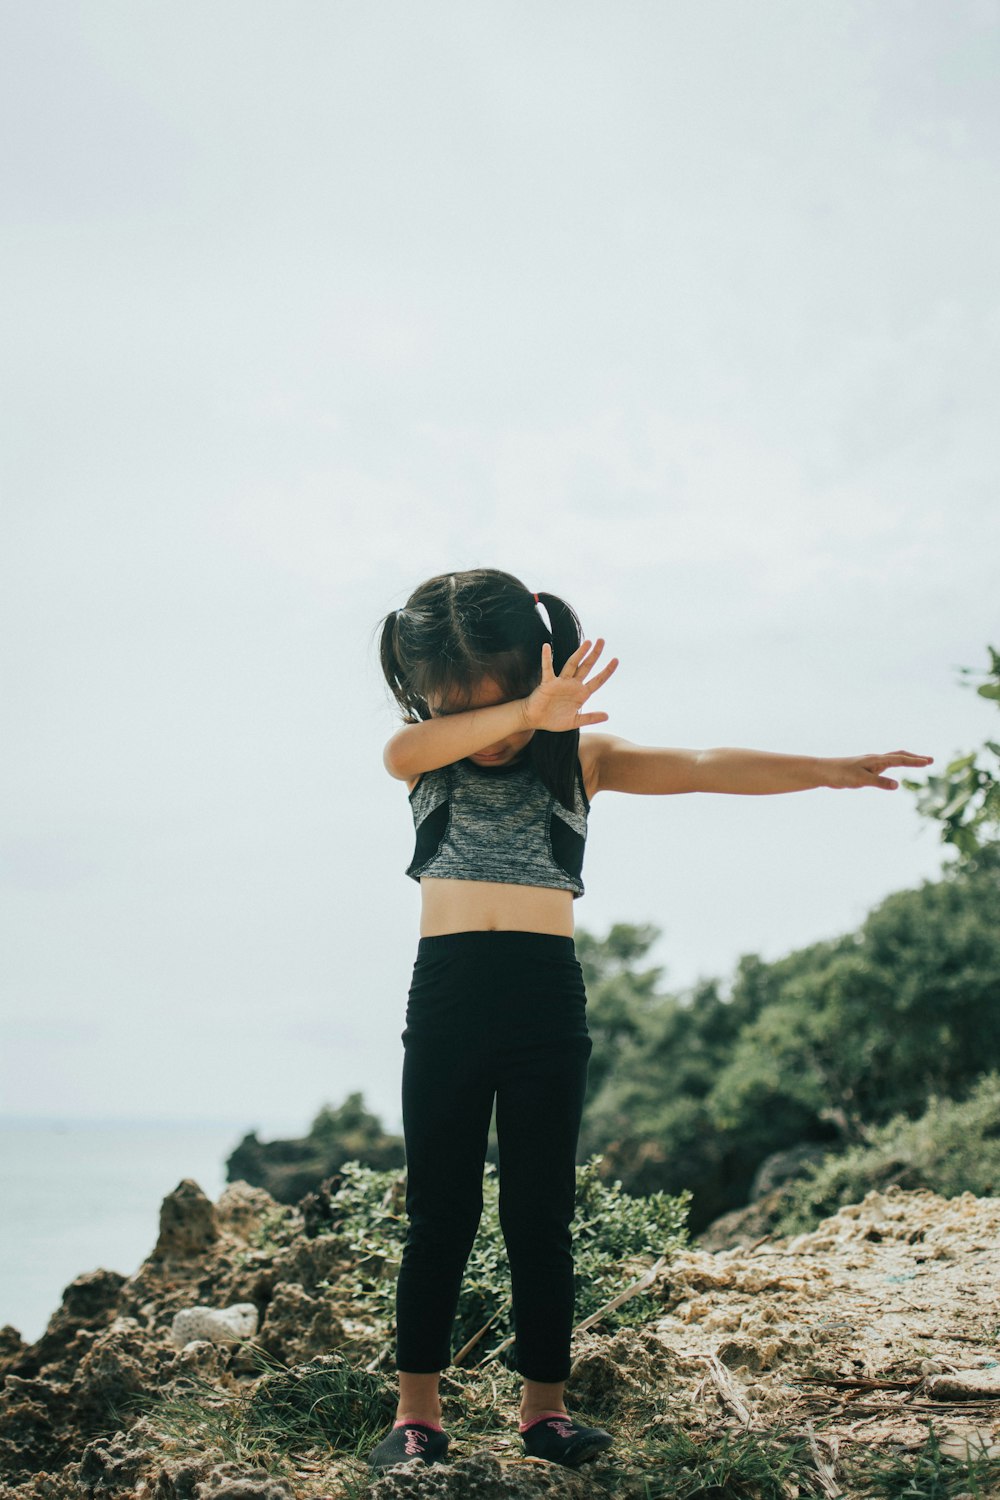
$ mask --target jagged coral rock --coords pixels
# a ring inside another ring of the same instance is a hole
[[[44,1467],[57,1447],[66,1405],[67,1387],[51,1382],[23,1378],[8,1373],[0,1397],[0,1471],[12,1478],[26,1478]]]
[[[289,1364],[298,1364],[322,1354],[342,1343],[344,1338],[343,1326],[330,1296],[312,1297],[298,1283],[281,1283],[276,1288],[258,1339],[259,1344],[271,1354]]]
[[[44,1470],[33,1472],[17,1485],[9,1485],[0,1480],[0,1500],[80,1500],[81,1490],[77,1478],[79,1466],[76,1461],[72,1461],[55,1473]]]
[[[419,1458],[387,1470],[374,1480],[368,1491],[369,1500],[537,1500],[538,1496],[563,1497],[567,1500],[590,1500],[594,1491],[584,1477],[569,1470],[554,1471],[554,1465],[529,1463],[505,1466],[489,1453],[475,1453],[467,1457],[447,1464],[425,1465]]]
[[[213,1472],[218,1464],[218,1456],[202,1452],[195,1455],[187,1455],[180,1459],[169,1457],[161,1460],[154,1470],[149,1490],[150,1500],[196,1500],[199,1485]]]
[[[340,1236],[330,1234],[311,1239],[300,1238],[276,1254],[273,1264],[276,1278],[285,1282],[295,1282],[311,1291],[326,1283],[333,1283],[343,1271],[353,1266],[357,1259],[357,1252],[351,1250]]]
[[[156,1343],[133,1319],[120,1317],[98,1335],[80,1361],[78,1372],[71,1383],[70,1395],[77,1412],[85,1417],[101,1419],[129,1404],[132,1398],[143,1393],[152,1394],[159,1384],[161,1361]]]
[[[116,1305],[125,1279],[120,1273],[99,1269],[78,1276],[63,1291],[60,1305],[52,1315],[41,1338],[33,1345],[8,1341],[6,1359],[0,1357],[0,1375],[6,1370],[27,1378],[43,1375],[57,1380],[62,1375],[69,1379],[83,1352],[98,1330],[108,1325],[116,1314]],[[18,1341],[20,1336],[12,1329]]]
[[[185,1177],[174,1190],[165,1197],[161,1205],[159,1235],[150,1259],[156,1261],[187,1260],[201,1255],[218,1242],[220,1230],[214,1203],[205,1194],[197,1182]]]
[[[286,1482],[271,1475],[264,1469],[257,1468],[240,1473],[236,1466],[228,1463],[215,1467],[206,1479],[198,1484],[195,1492],[198,1500],[294,1500],[293,1491]]]
[[[132,1490],[155,1459],[155,1436],[145,1424],[136,1422],[128,1433],[119,1431],[110,1437],[98,1437],[86,1445],[80,1462],[79,1479],[81,1487],[92,1497]],[[143,1437],[153,1440],[144,1444]]]
[[[12,1325],[6,1324],[0,1330],[0,1379],[7,1369],[17,1369],[30,1347],[23,1339],[19,1330]]]
[[[381,1349],[385,1330],[371,1327],[363,1295],[339,1268],[358,1259],[334,1233],[308,1236],[291,1215],[275,1220],[271,1200],[239,1190],[232,1221],[217,1213],[219,1235],[200,1254],[146,1263],[124,1285],[116,1272],[92,1272],[73,1283],[42,1340],[26,1349],[16,1330],[0,1331],[0,1353],[11,1357],[0,1405],[1,1500],[215,1500],[226,1485],[237,1495],[289,1500],[328,1500],[344,1494],[488,1499],[541,1495],[591,1500],[602,1484],[601,1459],[578,1474],[523,1457],[515,1435],[454,1443],[450,1465],[406,1468],[373,1478],[354,1450],[354,1434],[393,1416],[396,1396]],[[593,1326],[574,1335],[575,1362],[566,1390],[570,1408],[613,1431],[619,1443],[606,1460],[608,1477],[625,1468],[623,1495],[644,1482],[632,1469],[631,1434],[658,1443],[680,1422],[698,1432],[721,1421],[713,1391],[726,1372],[759,1423],[805,1417],[813,1408],[812,1379],[946,1377],[956,1382],[942,1445],[973,1437],[987,1414],[967,1396],[993,1384],[1000,1270],[1000,1199],[946,1198],[890,1188],[842,1208],[804,1236],[774,1238],[741,1252],[678,1251],[641,1295],[649,1323],[615,1330]],[[304,1443],[311,1445],[312,1402],[329,1385],[337,1440],[285,1465],[275,1449],[267,1453],[270,1478],[251,1467],[261,1456],[226,1466],[223,1446],[196,1419],[185,1429],[154,1432],[159,1398],[198,1396],[196,1373],[222,1398],[255,1395],[241,1406],[243,1424],[275,1391],[260,1375],[255,1340],[224,1346],[196,1340],[178,1351],[168,1341],[173,1315],[192,1306],[224,1307],[251,1301],[264,1316],[258,1340],[269,1334],[296,1363],[276,1380],[284,1407],[283,1381],[301,1385]],[[909,1388],[885,1394],[866,1421],[865,1445],[916,1448],[925,1436],[931,1402],[913,1403]],[[496,1407],[495,1369],[462,1371],[463,1414],[472,1426]],[[116,1434],[115,1404],[127,1398],[149,1414]],[[831,1420],[831,1434],[852,1442],[853,1408]],[[849,1465],[835,1477],[844,1495],[855,1495]],[[516,1394],[514,1372],[505,1371],[502,1398]],[[95,1439],[87,1460],[91,1483],[80,1480],[81,1455]],[[335,1356],[341,1318],[350,1335]]]
[[[228,1346],[221,1346],[206,1340],[195,1340],[188,1343],[176,1353],[172,1373],[191,1375],[196,1374],[208,1379],[218,1380],[225,1366]]]
[[[118,1297],[127,1277],[115,1271],[101,1268],[81,1274],[69,1283],[63,1292],[60,1306],[49,1321],[48,1332],[57,1334],[83,1326],[98,1327],[107,1323],[115,1314]]]
[[[139,1417],[128,1430],[97,1438],[86,1445],[79,1467],[79,1489],[86,1492],[90,1500],[102,1500],[103,1496],[144,1496],[151,1500],[196,1500],[200,1486],[207,1480],[211,1489],[244,1471],[244,1466],[223,1462],[218,1451],[197,1451],[179,1458],[162,1455],[163,1435],[149,1418]]]
[[[265,1189],[254,1186],[241,1179],[229,1184],[222,1193],[216,1203],[216,1215],[220,1229],[248,1243],[254,1232],[267,1214],[273,1213],[279,1206],[276,1201]]]
[[[584,1412],[595,1417],[611,1418],[625,1402],[633,1402],[645,1393],[670,1384],[671,1359],[661,1340],[646,1329],[622,1328],[611,1337],[591,1337],[580,1341],[578,1354],[573,1363],[566,1389],[567,1403],[579,1404]]]

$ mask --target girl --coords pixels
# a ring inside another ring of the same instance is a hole
[[[385,769],[408,786],[416,844],[406,873],[421,885],[420,934],[405,1017],[402,1095],[408,1228],[396,1290],[396,1366],[400,1390],[395,1423],[369,1457],[375,1470],[411,1460],[437,1463],[448,1451],[438,1392],[440,1371],[451,1361],[451,1334],[463,1273],[481,1217],[483,1170],[494,1097],[499,1155],[500,1219],[510,1266],[517,1369],[523,1379],[519,1428],[526,1452],[575,1468],[614,1442],[609,1432],[576,1424],[564,1406],[574,1308],[574,1270],[570,1225],[575,1209],[576,1155],[592,1042],[587,1028],[585,987],[574,947],[573,901],[584,893],[582,870],[589,809],[598,791],[662,794],[700,791],[759,794],[827,787],[898,786],[883,774],[892,765],[927,765],[933,758],[904,752],[831,759],[735,749],[690,750],[639,746],[613,735],[579,731],[609,718],[587,704],[619,666],[617,657],[595,672],[605,641],[585,639],[571,605],[550,593],[534,593],[508,572],[481,567],[431,578],[380,622],[381,668],[406,721],[384,747]]]

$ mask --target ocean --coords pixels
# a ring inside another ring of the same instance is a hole
[[[160,1203],[185,1177],[194,1179],[214,1202],[226,1186],[225,1159],[253,1126],[242,1121],[201,1123],[0,1119],[0,1326],[12,1324],[28,1344],[37,1341],[60,1303],[63,1289],[81,1273],[103,1267],[131,1276],[154,1248],[158,1235]]]

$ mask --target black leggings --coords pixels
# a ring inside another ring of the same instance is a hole
[[[483,1205],[483,1173],[494,1094],[499,1155],[499,1216],[510,1265],[517,1371],[530,1380],[556,1383],[568,1378],[574,1307],[574,1270],[570,1224],[575,1211],[576,1155],[592,1042],[587,1026],[585,985],[572,937],[512,930],[472,930],[420,939],[409,992],[403,1041],[402,1104],[407,1177],[406,1208],[409,1222],[396,1291],[396,1369],[411,1373],[438,1372],[451,1362],[451,1338],[463,1273],[477,1233]]]

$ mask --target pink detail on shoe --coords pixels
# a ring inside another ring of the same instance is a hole
[[[393,1422],[393,1428],[416,1426],[417,1427],[424,1427],[437,1432],[444,1432],[443,1427],[437,1424],[423,1421],[401,1419]]]
[[[564,1438],[571,1438],[574,1434],[574,1427],[567,1421],[561,1421],[549,1420],[546,1425],[556,1431],[558,1435]]]
[[[428,1441],[428,1433],[411,1424],[393,1424],[406,1426],[406,1440],[404,1452],[407,1456],[421,1456],[424,1448]]]
[[[563,1422],[570,1420],[565,1412],[552,1410],[541,1413],[528,1423],[519,1423],[519,1431],[521,1434],[537,1423],[553,1417],[561,1419]]]

